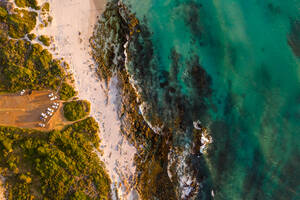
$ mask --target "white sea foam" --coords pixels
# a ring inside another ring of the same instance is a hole
[[[168,155],[168,161],[169,159],[168,168],[168,175],[171,180],[173,180],[173,178],[172,171],[176,173],[177,180],[174,180],[177,182],[173,183],[176,186],[177,194],[180,198],[181,199],[193,199],[193,198],[197,193],[199,188],[199,184],[193,171],[188,164],[188,158],[191,153],[191,146],[187,143],[183,148],[179,149],[171,149]],[[170,168],[173,167],[173,169]]]

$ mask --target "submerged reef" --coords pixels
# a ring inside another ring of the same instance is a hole
[[[291,22],[291,31],[289,36],[288,37],[288,43],[292,49],[294,53],[297,57],[300,57],[300,21],[298,20],[296,20]]]

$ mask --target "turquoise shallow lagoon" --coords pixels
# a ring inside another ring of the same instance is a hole
[[[147,73],[143,74],[143,82],[149,98],[157,99],[156,110],[164,115],[166,120],[171,121],[178,106],[175,102],[184,101],[184,115],[188,122],[199,119],[210,131],[214,141],[205,157],[205,163],[210,172],[205,175],[210,177],[215,194],[215,199],[253,200],[278,199],[286,200],[293,199],[300,199],[300,64],[300,0],[274,0],[270,1],[244,0],[164,0],[125,0],[125,2],[147,28],[149,33],[142,53],[146,54],[151,42],[151,63],[143,65]],[[132,74],[141,79],[141,73],[132,69]],[[203,72],[206,76],[198,78]],[[151,88],[147,82],[152,82]],[[187,141],[190,136],[186,133]]]

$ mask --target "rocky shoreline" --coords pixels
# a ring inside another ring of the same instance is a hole
[[[139,23],[139,21],[128,9],[125,5],[117,1],[113,1],[108,3],[91,40],[91,45],[93,49],[93,57],[98,65],[97,72],[100,78],[106,82],[109,88],[109,80],[113,77],[117,77],[118,81],[118,90],[120,94],[121,102],[120,108],[118,114],[121,121],[121,129],[123,134],[137,150],[135,158],[136,172],[132,187],[136,188],[139,194],[141,199],[195,199],[201,195],[200,191],[203,186],[199,180],[203,172],[197,172],[197,169],[193,168],[192,157],[201,157],[200,148],[203,143],[203,133],[208,131],[204,128],[199,130],[193,128],[193,136],[189,145],[183,147],[179,145],[177,140],[176,135],[184,135],[183,118],[179,115],[175,121],[175,126],[166,125],[164,120],[160,116],[156,116],[152,111],[148,111],[154,107],[146,103],[144,92],[132,75],[129,71],[128,65],[132,65],[135,56],[131,48],[135,46],[136,51],[143,51],[138,43],[138,37],[149,37],[149,32],[145,26]],[[145,54],[144,62],[152,59],[146,55],[151,56],[151,42],[148,39],[148,47],[147,49],[150,53]],[[174,132],[182,132],[174,134]]]

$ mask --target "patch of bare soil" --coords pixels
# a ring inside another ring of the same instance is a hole
[[[34,91],[30,94],[26,93],[24,95],[14,94],[10,94],[0,95],[0,125],[5,126],[11,126],[23,128],[33,128],[43,130],[51,130],[58,127],[58,128],[63,127],[66,122],[63,116],[61,105],[61,102],[58,109],[54,109],[52,106],[54,102],[59,103],[59,101],[54,101],[49,98],[50,91]],[[48,117],[46,122],[43,122],[40,117],[41,117],[41,113],[47,113],[47,108],[51,108],[53,111],[53,115]],[[44,128],[39,127],[40,123],[46,124]]]

